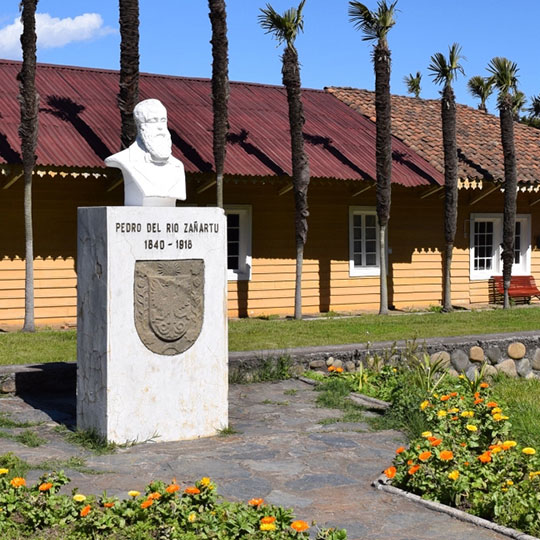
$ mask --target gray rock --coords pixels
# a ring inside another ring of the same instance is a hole
[[[499,347],[497,346],[493,346],[488,348],[485,350],[485,355],[490,362],[490,363],[494,365],[497,364],[502,361],[503,358],[502,353]]]
[[[499,363],[496,367],[498,373],[502,373],[510,377],[516,378],[518,375],[516,367],[514,360],[510,359],[506,359]]]
[[[331,355],[330,357],[328,357],[326,361],[326,365],[329,366],[333,365],[334,359]]]
[[[464,351],[457,349],[451,353],[451,363],[452,365],[458,373],[465,373],[469,369],[470,365],[468,355]]]
[[[511,359],[518,360],[524,357],[526,353],[526,348],[524,344],[520,342],[513,342],[508,346],[507,353]]]
[[[338,359],[334,359],[332,365],[337,368],[342,367],[343,367],[343,363],[342,361]]]
[[[527,377],[532,371],[531,364],[530,366],[530,362],[527,358],[523,358],[520,360],[516,360],[515,363],[517,372],[520,377]]]
[[[489,379],[493,378],[498,373],[496,367],[488,363],[486,363],[484,369],[484,376]]]
[[[474,381],[475,379],[478,375],[478,369],[477,369],[476,365],[472,365],[467,369],[466,374],[467,378],[471,381]]]
[[[11,377],[5,379],[0,381],[0,393],[15,393],[16,389],[15,379]]]
[[[484,362],[485,358],[483,349],[479,346],[472,346],[469,350],[469,358],[471,362],[474,362],[479,363]]]
[[[449,367],[447,370],[447,374],[452,377],[458,377],[459,375],[459,374],[453,367]]]
[[[451,363],[451,359],[450,354],[446,351],[438,351],[440,352],[433,353],[430,358],[431,364],[433,364],[438,361],[442,362],[442,366],[441,367],[445,368],[449,367]]]
[[[538,375],[531,371],[525,377],[525,379],[538,379]]]
[[[291,366],[289,370],[292,376],[294,377],[301,376],[305,371],[305,369],[303,365],[299,364],[295,364]]]
[[[309,367],[312,369],[316,369],[325,368],[326,366],[326,362],[323,360],[312,360],[311,362],[310,360]]]
[[[345,362],[345,370],[349,372],[354,372],[356,368],[356,365],[354,361],[349,361]]]
[[[540,348],[536,348],[532,359],[532,369],[536,370],[540,370]]]

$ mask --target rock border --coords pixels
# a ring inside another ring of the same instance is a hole
[[[458,519],[499,533],[517,540],[540,540],[540,539],[517,530],[500,525],[486,519],[478,517],[460,510],[437,502],[424,499],[419,496],[395,487],[387,483],[387,479],[385,475],[381,475],[370,484],[375,488],[382,491],[407,498],[432,510],[444,513]]]

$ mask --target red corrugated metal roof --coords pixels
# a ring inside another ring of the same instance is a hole
[[[118,72],[114,71],[40,64],[37,71],[36,83],[40,97],[38,165],[78,167],[104,167],[103,159],[120,149],[120,117],[117,106]],[[230,141],[227,149],[226,174],[248,176],[291,176],[290,142],[286,94],[283,87],[247,83],[231,82],[229,107]],[[304,131],[312,178],[375,179],[375,124],[326,92],[317,90],[302,90],[306,121]],[[211,85],[209,80],[146,74],[140,74],[140,99],[159,98],[167,108],[174,155],[182,160],[187,171],[193,173],[211,171],[213,167]],[[0,60],[0,163],[17,163],[20,146],[18,135],[19,115],[17,75],[21,62]],[[443,184],[443,176],[431,165],[398,139],[393,138],[393,182],[407,186]]]

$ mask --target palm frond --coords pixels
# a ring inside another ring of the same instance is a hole
[[[403,79],[407,87],[407,92],[414,95],[418,98],[420,94],[421,90],[421,80],[422,76],[420,72],[417,72],[415,76],[411,73]]]
[[[517,91],[517,73],[519,69],[516,63],[509,60],[503,57],[494,57],[488,65],[487,70],[491,75],[490,80],[495,87],[499,90],[500,97],[504,97],[513,91]]]
[[[265,8],[260,9],[261,13],[258,17],[259,24],[266,33],[272,33],[277,40],[279,44],[286,42],[289,47],[293,45],[298,33],[303,31],[303,24],[302,11],[306,0],[302,0],[297,8],[291,8],[287,10],[281,15],[275,11],[273,7],[268,3]]]
[[[431,57],[431,62],[428,68],[434,78],[434,82],[437,84],[450,84],[453,80],[457,78],[458,73],[465,75],[464,70],[460,63],[460,60],[465,60],[465,57],[461,53],[461,48],[456,42],[449,47],[448,60],[443,53],[437,53]]]
[[[364,35],[362,41],[370,41],[377,40],[385,42],[388,33],[395,23],[394,15],[396,11],[397,0],[390,4],[385,0],[379,0],[377,10],[372,12],[365,4],[352,0],[349,3],[349,19],[354,25],[356,29],[362,31]]]
[[[474,97],[478,98],[481,102],[478,108],[481,110],[487,111],[486,102],[493,92],[493,83],[490,78],[486,78],[478,75],[470,78],[467,84],[468,92]]]
[[[531,102],[531,105],[527,109],[530,113],[531,118],[540,118],[540,95],[534,96],[534,95],[530,98]]]
[[[519,90],[516,90],[512,96],[512,111],[515,117],[519,117],[519,114],[525,105],[527,101],[525,94]]]

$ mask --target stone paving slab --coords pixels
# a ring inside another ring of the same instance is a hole
[[[190,484],[204,476],[210,476],[218,485],[218,492],[228,498],[240,500],[262,497],[269,502],[294,508],[297,517],[322,525],[346,528],[350,540],[431,540],[437,536],[458,540],[495,540],[507,537],[426,508],[413,501],[374,489],[370,484],[391,461],[397,446],[404,442],[403,434],[393,431],[371,432],[365,423],[337,423],[325,425],[318,422],[326,418],[340,416],[338,411],[318,408],[315,403],[317,393],[309,386],[297,380],[230,386],[230,423],[239,433],[226,436],[171,443],[146,443],[120,449],[114,454],[98,456],[67,443],[57,431],[58,421],[73,426],[75,411],[75,395],[41,397],[34,394],[31,398],[11,397],[0,399],[0,410],[17,420],[44,422],[34,429],[49,442],[37,448],[29,448],[8,439],[0,439],[0,454],[11,451],[34,465],[48,459],[67,459],[73,456],[85,458],[88,467],[102,473],[96,474],[67,471],[72,480],[70,488],[77,486],[81,492],[125,496],[129,489],[141,490],[152,480],[170,481],[174,476],[180,484]],[[31,471],[29,479],[36,480],[40,471]]]

